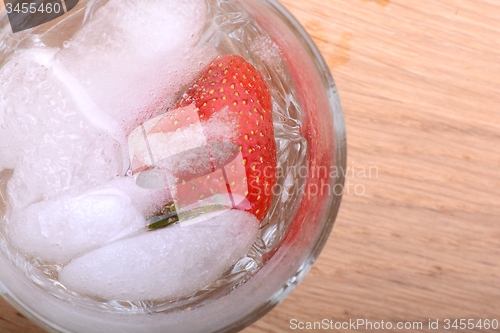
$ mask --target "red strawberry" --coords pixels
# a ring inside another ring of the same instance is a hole
[[[247,211],[255,216],[260,222],[265,217],[271,204],[273,188],[276,182],[276,149],[272,117],[272,104],[269,89],[264,79],[257,69],[240,57],[236,56],[225,56],[214,61],[196,83],[191,86],[173,110],[164,115],[151,119],[133,131],[129,137],[129,146],[131,153],[133,170],[137,182],[148,188],[161,188],[167,185],[171,188],[178,215],[184,212],[193,213],[203,205],[221,205]],[[158,226],[164,226],[161,220]],[[167,211],[171,210],[170,202]]]
[[[204,176],[183,185],[182,178],[177,190],[177,197],[188,198],[192,201],[205,198],[216,193],[227,192],[220,180],[225,176],[232,193],[245,195],[246,200],[236,206],[255,215],[260,222],[265,217],[271,205],[273,188],[276,182],[276,148],[272,118],[272,103],[269,88],[260,72],[256,68],[239,56],[230,55],[216,59],[196,83],[192,85],[175,107],[180,108],[194,103],[198,110],[198,115],[208,142],[212,142],[210,154],[215,161],[222,152],[214,148],[213,142],[232,142],[242,153],[224,168],[226,175]]]

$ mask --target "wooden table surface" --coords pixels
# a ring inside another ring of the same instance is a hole
[[[309,274],[288,298],[263,318],[242,332],[244,333],[295,332],[289,321],[306,322],[329,320],[340,323],[362,319],[377,322],[423,322],[423,331],[446,332],[444,320],[465,319],[496,319],[500,319],[500,1],[492,0],[281,0],[312,36],[326,59],[336,81],[344,109],[348,138],[348,172],[346,190],[336,224],[322,253]],[[43,332],[1,300],[0,305],[0,332]],[[428,320],[439,321],[439,330],[428,330]],[[482,327],[469,331],[500,332]],[[359,327],[360,332],[383,332]],[[372,174],[362,173],[371,166]]]

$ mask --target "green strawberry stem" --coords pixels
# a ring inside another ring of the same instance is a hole
[[[161,229],[172,225],[180,221],[179,217],[175,209],[175,205],[173,201],[168,202],[158,214],[147,219],[149,220],[148,229],[153,230]],[[211,212],[226,208],[227,207],[221,204],[216,204],[214,205],[204,206],[194,209],[190,210],[182,215],[183,221],[188,220],[202,215],[202,214]]]

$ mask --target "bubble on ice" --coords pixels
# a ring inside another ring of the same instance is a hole
[[[267,36],[262,35],[257,37],[253,40],[250,48],[252,52],[256,55],[268,66],[272,68],[278,67],[281,61],[281,53],[279,47],[271,38]]]
[[[189,295],[207,286],[218,278],[248,251],[258,234],[259,224],[254,215],[240,210],[230,210],[206,220],[204,216],[198,217],[201,221],[184,226],[180,224],[146,233],[142,235],[118,241],[74,259],[61,271],[59,278],[66,287],[83,294],[111,300],[141,301],[150,300],[172,299]]]
[[[9,219],[7,229],[11,244],[22,252],[35,257],[41,257],[44,261],[62,264],[68,262],[74,257],[105,244],[114,239],[122,237],[141,229],[146,225],[144,218],[140,213],[131,203],[131,198],[122,191],[112,188],[105,188],[97,190],[90,191],[79,196],[64,196],[58,199],[43,201],[30,205],[26,209],[14,211]]]

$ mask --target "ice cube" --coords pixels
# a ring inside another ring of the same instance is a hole
[[[90,97],[98,107],[112,117],[128,135],[132,129],[165,110],[165,106],[171,105],[180,89],[195,79],[200,70],[210,62],[216,55],[213,49],[197,45],[206,17],[206,5],[204,0],[183,1],[171,0],[152,1],[140,0],[111,0],[94,13],[92,20],[75,34],[70,41],[68,48],[64,48],[58,53],[57,58],[73,77],[83,84]]]
[[[145,227],[146,223],[143,216],[134,206],[130,197],[123,192],[115,188],[109,187],[90,191],[78,196],[63,196],[57,199],[43,201],[33,204],[22,210],[14,210],[9,218],[6,231],[12,245],[23,253],[33,257],[39,257],[47,262],[62,264],[66,263],[76,256],[103,245],[113,240],[130,234]]]
[[[9,200],[14,209],[21,209],[34,202],[63,193],[70,188],[76,189],[80,187],[86,188],[100,184],[114,177],[123,170],[123,153],[118,141],[101,129],[95,128],[80,111],[77,104],[65,85],[50,66],[42,65],[52,62],[56,49],[32,49],[18,54],[3,66],[0,71],[0,169],[16,169],[8,187]],[[100,110],[90,110],[98,115]]]
[[[160,212],[164,205],[170,202],[172,199],[169,189],[145,189],[137,186],[133,177],[120,177],[115,179],[104,185],[104,187],[114,188],[124,193],[130,197],[132,205],[144,216],[148,217]]]
[[[80,293],[112,300],[140,301],[151,300],[170,299],[187,296],[205,287],[217,279],[233,264],[246,253],[256,238],[260,226],[254,215],[238,210],[230,210],[211,218],[198,217],[199,221],[185,226],[179,224],[113,243],[74,259],[62,270],[59,277],[61,282],[70,289]]]

